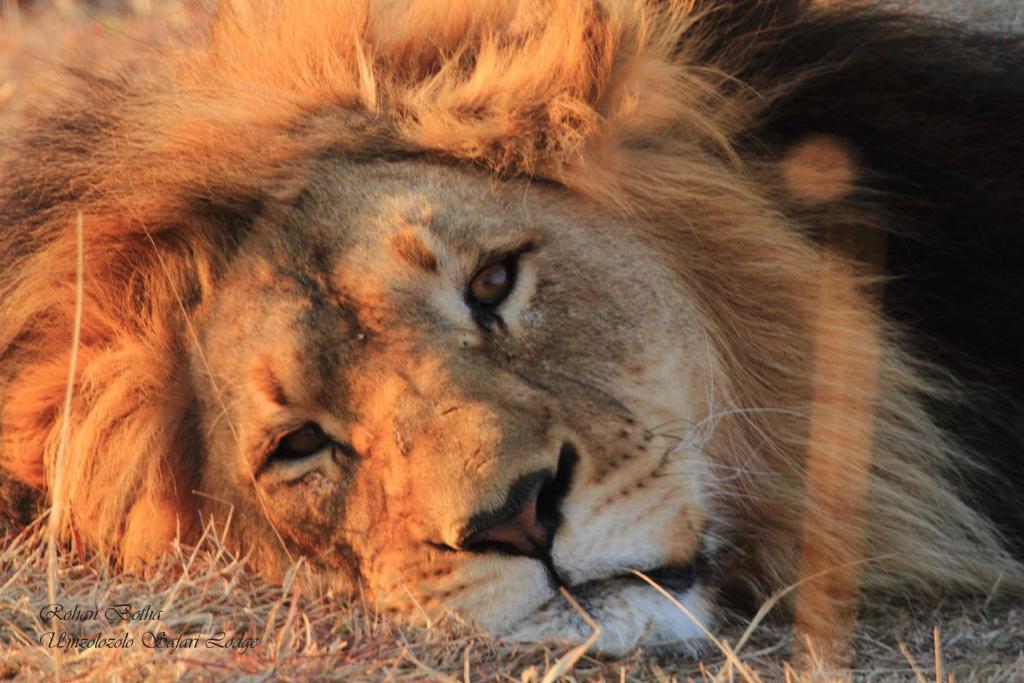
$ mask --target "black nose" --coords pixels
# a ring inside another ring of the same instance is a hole
[[[560,453],[558,471],[541,470],[523,476],[512,485],[504,503],[499,509],[474,515],[459,545],[459,549],[477,552],[498,552],[535,557],[547,554],[561,520],[560,507],[571,482],[572,470],[578,457],[571,444],[564,444]]]

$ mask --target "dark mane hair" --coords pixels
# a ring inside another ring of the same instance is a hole
[[[774,94],[742,139],[753,155],[773,160],[809,135],[824,134],[841,139],[852,147],[862,174],[859,191],[847,201],[870,209],[878,218],[859,232],[885,231],[885,313],[913,331],[912,347],[953,375],[960,396],[931,406],[939,422],[974,451],[984,453],[993,470],[987,476],[965,473],[979,490],[978,500],[1024,552],[1024,505],[1020,504],[1019,474],[1024,459],[1024,192],[1024,35],[980,31],[954,22],[862,3],[844,9],[791,0],[769,3],[739,0],[707,3],[706,32],[718,38],[710,42],[704,56],[758,91]],[[824,229],[821,217],[810,223]]]

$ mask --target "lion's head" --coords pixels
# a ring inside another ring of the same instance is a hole
[[[713,587],[727,580],[756,592],[777,589],[803,570],[849,566],[866,544],[878,557],[863,585],[979,586],[1009,565],[988,525],[941,478],[955,452],[925,412],[919,397],[930,390],[864,291],[857,266],[809,238],[809,222],[859,226],[868,214],[847,200],[858,184],[858,155],[840,140],[818,136],[793,149],[742,158],[744,136],[789,83],[753,92],[728,71],[736,52],[721,47],[701,3],[535,1],[369,3],[364,2],[228,2],[204,47],[165,58],[160,69],[76,84],[80,96],[35,116],[5,166],[2,279],[2,463],[16,477],[70,503],[68,521],[92,544],[131,562],[161,552],[177,533],[192,538],[205,518],[229,519],[229,539],[272,577],[303,556],[320,584],[344,595],[367,590],[377,603],[414,617],[453,609],[486,628],[526,639],[587,636],[590,629],[558,591],[564,586],[604,628],[600,648],[619,654],[639,643],[694,640],[712,616]],[[62,414],[75,292],[75,223],[79,215],[85,240],[82,333],[72,411]],[[55,491],[60,422],[70,420],[69,447]],[[808,451],[818,459],[824,494],[805,484]],[[632,573],[649,574],[683,605],[683,611]]]
[[[710,466],[697,435],[713,398],[707,394],[713,359],[694,300],[657,250],[644,243],[629,225],[550,187],[522,182],[493,183],[485,177],[420,161],[332,161],[324,162],[282,223],[257,221],[200,317],[193,317],[200,341],[191,354],[194,387],[217,385],[201,393],[198,430],[206,436],[199,489],[218,494],[233,506],[247,540],[261,545],[260,562],[271,569],[288,566],[289,554],[307,556],[329,584],[351,592],[361,578],[375,596],[406,611],[456,609],[487,627],[546,637],[589,632],[557,590],[570,585],[606,623],[614,644],[628,647],[643,637],[668,640],[695,635],[685,616],[627,572],[629,568],[664,574],[701,616],[707,611],[693,580],[707,526]]]

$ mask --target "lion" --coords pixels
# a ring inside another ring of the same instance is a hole
[[[203,41],[160,49],[146,65],[109,73],[69,70],[5,137],[0,202],[0,454],[11,515],[17,491],[60,506],[62,534],[129,567],[142,567],[218,519],[229,543],[273,581],[303,558],[318,589],[358,596],[409,620],[453,612],[490,633],[528,641],[589,637],[596,622],[594,648],[615,656],[659,642],[697,653],[724,615],[797,585],[791,613],[806,624],[883,599],[1022,590],[1020,469],[1024,444],[1023,203],[1024,45],[1015,37],[978,34],[895,10],[792,0],[493,0],[230,0],[221,4]]]

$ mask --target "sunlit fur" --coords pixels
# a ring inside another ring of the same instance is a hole
[[[803,155],[765,154],[748,137],[771,106],[814,74],[749,84],[736,79],[744,44],[715,53],[715,3],[626,0],[418,0],[406,3],[329,0],[226,1],[205,44],[168,51],[151,66],[116,77],[69,74],[66,85],[74,95],[41,105],[7,143],[0,189],[0,461],[9,476],[70,503],[66,523],[91,545],[131,563],[162,551],[175,534],[194,535],[201,510],[223,516],[215,498],[253,503],[234,523],[239,545],[279,546],[256,503],[249,475],[213,484],[204,479],[210,434],[229,427],[211,418],[212,406],[230,416],[217,387],[242,382],[195,351],[214,343],[200,337],[226,273],[234,273],[248,235],[284,220],[327,160],[415,160],[507,189],[504,196],[536,190],[565,196],[583,231],[591,213],[620,228],[667,263],[696,331],[646,327],[652,349],[685,337],[701,344],[690,360],[700,371],[698,425],[674,435],[695,440],[710,469],[691,505],[706,510],[714,582],[763,596],[796,580],[801,547],[816,548],[816,566],[833,567],[858,561],[863,547],[862,588],[869,594],[921,595],[1019,585],[1020,570],[985,517],[971,507],[955,472],[985,465],[938,427],[924,403],[954,391],[904,346],[902,328],[877,314],[869,279],[859,267],[808,238],[808,224],[877,225],[883,218],[862,201],[845,203],[859,179],[857,154],[840,141],[827,144],[842,173],[817,177]],[[81,211],[85,228],[85,303],[63,491],[51,490],[75,299],[75,216]],[[867,488],[863,508],[837,513],[804,476],[810,433],[842,484],[847,447],[871,443],[867,484],[852,470],[850,485]],[[471,615],[477,603],[499,611],[513,597],[482,587],[454,601]],[[835,401],[812,401],[831,362],[843,364]],[[642,367],[654,396],[678,381]],[[850,400],[872,408],[873,420],[843,419]],[[259,562],[274,576],[288,558],[269,549]],[[785,6],[813,18],[828,11],[786,1]],[[218,309],[222,320],[246,315],[243,296],[236,311]],[[613,652],[636,642],[635,633],[607,646]],[[828,527],[804,521],[836,517]]]

